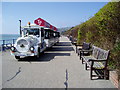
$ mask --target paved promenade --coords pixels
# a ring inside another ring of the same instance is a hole
[[[26,58],[19,61],[18,61],[12,56],[11,55],[9,51],[5,52],[2,53],[2,80],[3,78],[2,82],[3,88],[67,88],[65,87],[70,88],[115,88],[113,84],[112,84],[110,80],[105,80],[101,79],[95,80],[90,80],[90,71],[88,70],[86,71],[84,67],[84,64],[81,64],[81,61],[75,52],[75,47],[71,45],[70,41],[65,37],[61,37],[60,39],[60,43],[55,46],[52,47],[54,48],[47,50],[49,51],[45,51],[45,54],[41,55],[42,56],[38,59],[31,57]]]

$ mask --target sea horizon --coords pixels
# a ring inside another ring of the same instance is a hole
[[[0,35],[20,35],[18,34],[1,34],[0,32]]]
[[[19,34],[0,34],[0,39],[1,37],[0,41],[2,39],[3,40],[8,38],[9,39],[13,38],[13,39],[19,36]]]

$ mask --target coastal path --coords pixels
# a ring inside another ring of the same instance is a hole
[[[10,51],[6,51],[2,53],[2,88],[115,88],[113,84],[112,84],[110,80],[99,79],[95,80],[90,80],[90,72],[84,68],[84,64],[81,64],[81,61],[77,55],[75,51],[75,46],[73,46],[67,37],[62,36],[60,39],[60,43],[59,43],[48,50],[43,54],[41,56],[38,60],[34,57],[27,57],[18,61],[10,53]]]

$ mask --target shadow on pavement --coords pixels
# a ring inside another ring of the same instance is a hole
[[[74,51],[74,50],[70,42],[60,42],[58,43],[51,48],[46,51]]]
[[[18,61],[20,62],[21,61],[24,62],[22,61],[35,62],[44,62],[52,60],[56,57],[54,56],[70,56],[70,53],[43,53],[45,54],[41,54],[39,58],[35,57],[28,57],[22,58]]]
[[[73,47],[55,47],[53,46],[52,48],[47,50],[48,51],[74,51]]]
[[[66,74],[65,72],[66,77],[66,81],[64,82],[65,88],[66,86],[65,90],[67,90],[68,86],[68,72],[66,68]]]
[[[71,42],[60,42],[55,45],[56,46],[71,46]]]
[[[70,42],[61,42],[51,48],[47,50],[46,50],[44,54],[42,53],[41,52],[40,58],[34,57],[28,57],[22,58],[18,61],[20,62],[21,60],[21,62],[25,61],[32,62],[44,62],[52,60],[56,57],[54,56],[70,56],[70,53],[68,52],[64,52],[66,51],[74,51],[73,46],[72,48],[71,44]],[[71,47],[69,47],[66,45],[70,45]],[[68,47],[64,47],[64,46],[66,46]],[[63,46],[62,48],[62,44]],[[63,52],[61,52],[62,50]],[[59,48],[59,46],[60,46],[60,47]]]

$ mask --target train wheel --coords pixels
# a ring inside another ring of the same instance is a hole
[[[20,59],[20,56],[15,56],[16,59]]]
[[[44,51],[41,53],[44,54]]]

